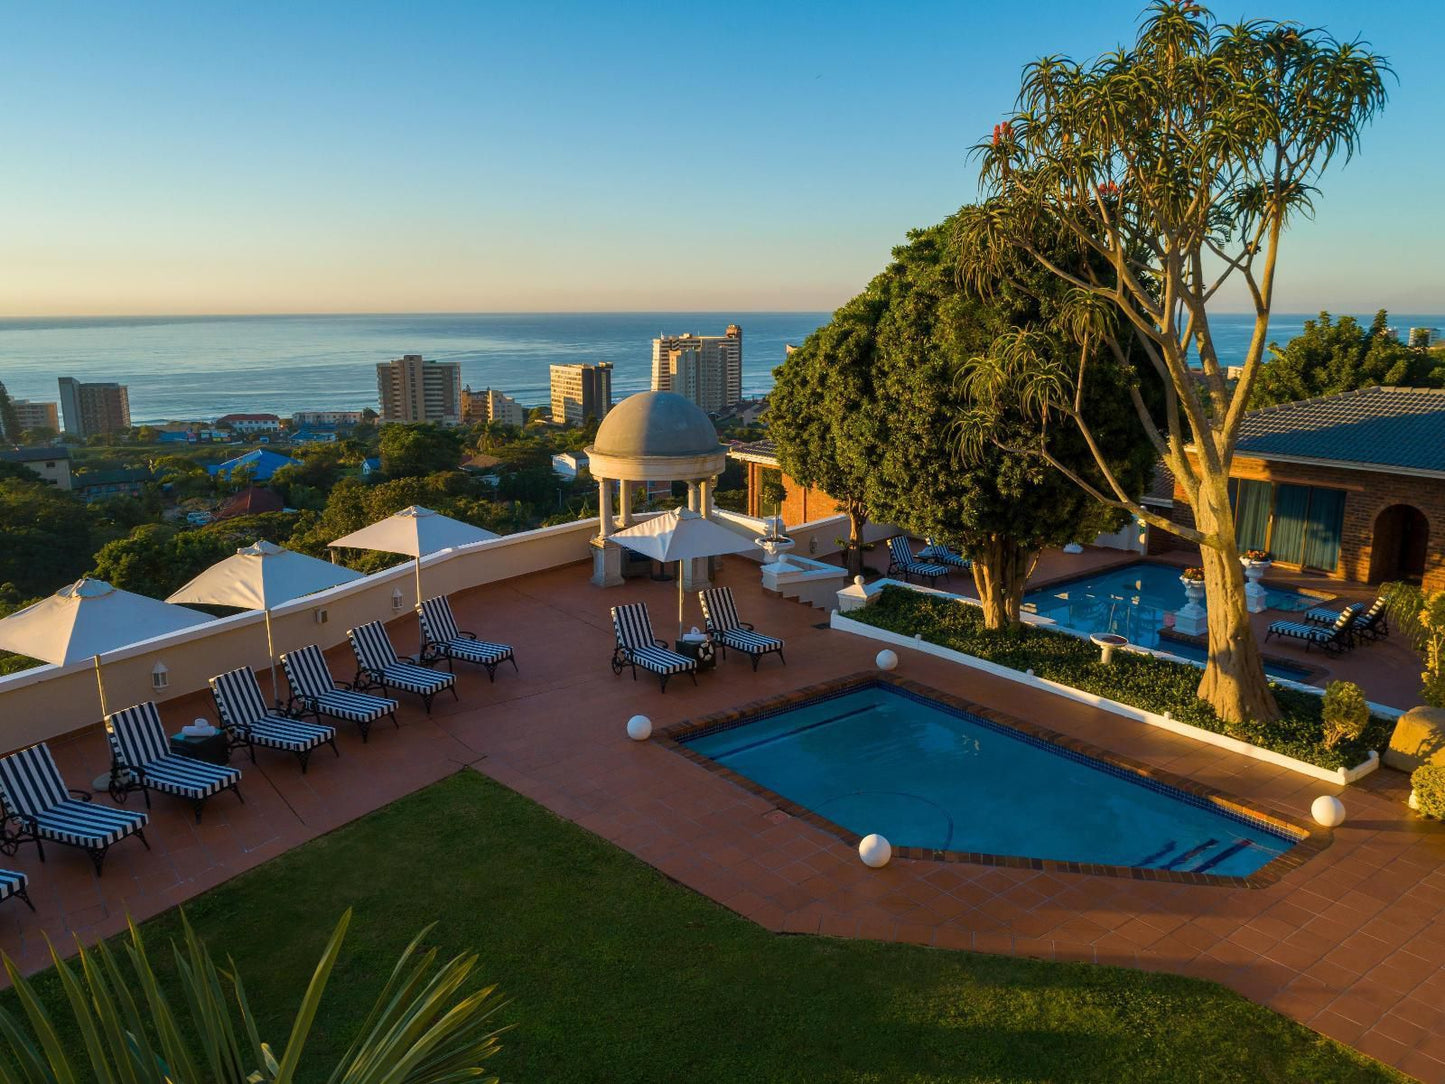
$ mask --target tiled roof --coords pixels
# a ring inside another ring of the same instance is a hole
[[[1445,475],[1445,390],[1384,387],[1376,387],[1252,411],[1243,420],[1237,449],[1240,454],[1267,459],[1277,458],[1365,465]]]
[[[775,441],[765,439],[749,443],[735,444],[728,451],[729,457],[747,461],[758,462],[766,465],[777,466],[777,458]]]
[[[69,449],[63,446],[40,446],[38,447],[21,447],[10,449],[0,449],[0,460],[18,463],[70,459]]]
[[[1142,503],[1168,506],[1172,506],[1174,498],[1175,478],[1169,468],[1162,461],[1156,464],[1150,485],[1141,498]]]

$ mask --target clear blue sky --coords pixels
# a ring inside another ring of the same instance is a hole
[[[881,4],[175,3],[6,5],[0,141],[6,162],[0,204],[0,314],[342,311],[676,310],[831,309],[860,289],[910,227],[937,221],[976,194],[976,171],[965,152],[1013,101],[1021,64],[1047,51],[1089,56],[1131,37],[1143,1]],[[1445,18],[1437,4],[1230,0],[1216,14],[1297,18],[1373,42],[1399,72],[1386,113],[1367,134],[1363,157],[1327,178],[1317,218],[1296,228],[1284,255],[1279,310],[1445,312],[1441,191],[1445,189]]]

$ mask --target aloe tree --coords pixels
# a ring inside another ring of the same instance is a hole
[[[1054,55],[1026,66],[1016,109],[977,148],[987,201],[961,221],[961,272],[1007,276],[1021,255],[1073,288],[1057,324],[1078,345],[1077,362],[1069,366],[1032,350],[1026,334],[1002,339],[974,364],[970,387],[1029,405],[1041,426],[1032,450],[1094,496],[1201,547],[1210,610],[1208,663],[1198,692],[1226,722],[1278,717],[1249,622],[1227,483],[1241,425],[1263,358],[1285,228],[1310,212],[1322,172],[1357,151],[1363,128],[1384,104],[1387,63],[1358,41],[1340,42],[1320,30],[1265,20],[1223,24],[1197,3],[1159,0],[1148,9],[1134,44],[1085,63]],[[1135,409],[1160,458],[1172,469],[1193,513],[1193,525],[1173,522],[1136,501],[1108,470],[1105,453],[1076,404],[1088,359],[1101,347],[1128,366],[1131,338],[1167,388],[1162,424],[1134,393]],[[1233,385],[1216,348],[1209,316],[1224,286],[1241,289],[1254,314],[1253,334]],[[1105,482],[1098,486],[1061,462],[1050,447],[1049,426],[1075,428],[1089,444]],[[1096,257],[1066,267],[1052,257],[1060,233]]]
[[[119,952],[102,942],[67,963],[52,947],[52,960],[64,994],[69,1027],[63,1028],[7,955],[2,960],[24,1014],[24,1022],[0,1008],[0,1035],[10,1058],[0,1052],[0,1083],[39,1084],[92,1080],[109,1084],[292,1084],[352,914],[348,910],[334,929],[282,1046],[263,1040],[239,973],[217,967],[206,947],[183,917],[184,943],[172,946],[176,979],[165,982],[151,962],[139,930],[132,924]],[[499,1006],[494,987],[466,990],[478,957],[463,954],[438,965],[436,950],[420,948],[430,926],[404,949],[353,1043],[327,1077],[331,1084],[446,1084],[497,1079],[485,1076],[483,1065],[499,1048],[491,1017]]]

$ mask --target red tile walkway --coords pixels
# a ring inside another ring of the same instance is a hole
[[[478,671],[460,676],[461,701],[439,700],[430,719],[414,704],[403,707],[401,731],[379,726],[367,746],[343,730],[339,760],[320,750],[303,778],[290,756],[260,750],[255,768],[244,764],[245,806],[224,794],[209,803],[203,825],[193,826],[187,804],[158,795],[151,834],[154,853],[129,840],[114,850],[99,881],[83,854],[54,846],[43,866],[30,848],[6,862],[30,872],[38,916],[13,902],[0,910],[0,946],[30,970],[44,963],[43,933],[63,943],[74,933],[87,940],[122,929],[125,913],[147,918],[291,847],[469,764],[621,846],[683,883],[773,930],[871,938],[1171,971],[1213,979],[1426,1081],[1445,1081],[1445,828],[1419,821],[1405,810],[1406,777],[1385,770],[1343,793],[1350,817],[1325,851],[1269,888],[1237,890],[921,861],[897,861],[881,872],[864,868],[850,847],[658,745],[626,740],[625,720],[641,710],[659,727],[870,667],[876,643],[815,626],[825,614],[762,594],[754,563],[729,560],[720,581],[734,587],[744,617],[788,639],[788,666],[766,659],[755,676],[741,657],[660,696],[655,681],[611,675],[609,604],[645,599],[662,634],[675,602],[672,584],[637,581],[611,592],[592,588],[581,565],[479,588],[456,599],[462,626],[515,644],[522,672],[501,671],[494,686]],[[905,650],[900,674],[1304,819],[1326,785]],[[76,786],[106,769],[104,741],[93,729],[54,744],[63,771]],[[211,710],[208,699],[197,694],[162,706],[171,724]],[[409,643],[415,628],[408,619],[392,626],[397,644]],[[350,675],[345,647],[330,654],[337,676]]]

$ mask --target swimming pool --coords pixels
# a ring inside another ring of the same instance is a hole
[[[1124,635],[1132,644],[1161,650],[1203,662],[1207,652],[1195,645],[1160,636],[1160,630],[1172,623],[1172,615],[1187,603],[1178,568],[1168,565],[1140,562],[1025,593],[1023,607],[1069,628],[1089,633],[1108,632]],[[1265,589],[1268,608],[1289,612],[1300,612],[1320,604],[1322,599],[1293,590]],[[1266,664],[1266,671],[1273,676],[1295,680],[1308,679],[1313,673],[1306,667],[1274,662]]]
[[[882,833],[894,846],[1156,871],[1244,878],[1288,852],[1305,836],[1114,764],[975,714],[943,697],[873,679],[675,737],[683,747],[854,834]]]

